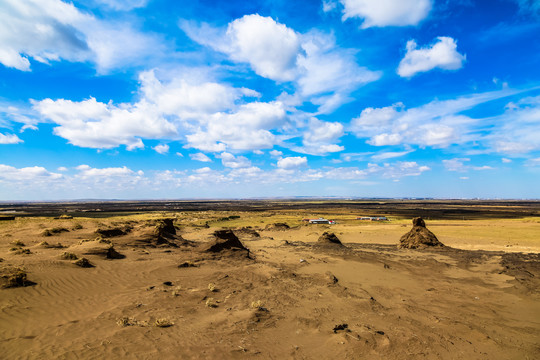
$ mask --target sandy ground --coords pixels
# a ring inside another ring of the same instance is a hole
[[[400,236],[410,229],[410,220],[381,223],[344,222],[337,225],[299,225],[287,230],[263,230],[267,224],[288,218],[263,213],[242,217],[243,225],[252,224],[260,237],[235,232],[251,253],[227,250],[217,253],[206,253],[199,250],[200,245],[211,240],[211,234],[225,225],[236,228],[240,220],[209,222],[209,227],[202,226],[206,219],[221,215],[204,213],[176,218],[177,236],[168,244],[155,244],[149,236],[155,224],[147,218],[155,219],[169,214],[98,219],[82,218],[59,220],[48,218],[20,218],[0,223],[0,269],[23,268],[34,285],[0,289],[0,358],[12,359],[348,359],[539,359],[540,352],[540,221],[534,218],[517,220],[427,221],[428,226],[448,248],[425,250],[401,250],[396,247]],[[318,246],[317,239],[325,231],[333,231],[346,246]],[[64,251],[87,258],[95,267],[84,268],[60,257]],[[97,228],[126,230],[125,234],[106,238],[95,233]],[[89,251],[107,249],[111,244],[124,258],[108,259],[104,251]],[[69,230],[43,237],[44,230],[53,228]],[[51,247],[60,242],[63,248]]]

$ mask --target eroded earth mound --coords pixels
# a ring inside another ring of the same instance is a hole
[[[399,243],[398,248],[419,249],[429,247],[442,247],[444,246],[431,231],[428,230],[423,219],[419,217],[413,219],[413,228],[407,233],[402,236]]]
[[[328,232],[324,232],[318,239],[317,244],[320,245],[334,245],[343,246],[343,245],[339,239],[334,233]]]

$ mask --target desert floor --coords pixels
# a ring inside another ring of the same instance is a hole
[[[434,359],[539,359],[540,351],[540,218],[426,220],[427,227],[448,247],[418,250],[396,248],[401,236],[411,228],[411,218],[392,218],[387,222],[364,222],[356,220],[356,211],[295,211],[232,211],[152,212],[67,219],[35,216],[0,221],[0,266],[4,288],[0,290],[0,357],[7,359]],[[237,249],[210,252],[203,249],[213,241],[213,232],[222,229],[232,229],[249,252]],[[172,219],[177,233],[159,240],[160,219]],[[318,244],[318,237],[326,231],[335,233],[345,246]],[[336,225],[310,225],[300,220],[322,216],[338,220]],[[18,270],[28,276],[15,285],[8,277]],[[94,267],[75,266],[75,259],[85,257]],[[271,225],[285,222],[289,227]]]

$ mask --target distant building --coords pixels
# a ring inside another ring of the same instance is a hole
[[[357,217],[357,220],[370,221],[388,221],[388,218],[383,216],[363,216],[361,217]]]
[[[317,218],[319,219],[308,219],[309,223],[312,224],[335,224],[335,222],[334,220],[330,220],[322,218]]]

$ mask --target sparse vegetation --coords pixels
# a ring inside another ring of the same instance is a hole
[[[12,242],[13,245],[21,247],[24,247],[25,245],[22,241],[18,240],[16,240]]]
[[[27,274],[25,270],[21,268],[17,267],[8,267],[0,270],[0,288],[6,288],[23,287],[36,284],[27,279]]]
[[[80,224],[78,223],[73,226],[73,230],[78,230],[83,229],[83,226]]]
[[[64,246],[59,242],[55,244],[50,244],[46,241],[44,241],[40,243],[39,246],[46,248],[50,248],[57,249],[64,248]]]
[[[51,236],[59,234],[63,232],[68,232],[70,231],[66,228],[62,227],[55,227],[50,229],[46,229],[42,232],[42,236]]]
[[[74,264],[80,267],[86,268],[90,268],[95,266],[94,265],[90,263],[91,262],[87,259],[83,257],[75,261]]]
[[[156,327],[164,328],[166,327],[170,327],[174,325],[174,323],[170,320],[166,318],[159,318],[155,320],[153,324]]]
[[[214,298],[208,298],[205,303],[206,306],[211,308],[215,308],[218,307],[217,301],[214,300]]]
[[[60,256],[61,259],[64,260],[77,260],[78,258],[79,257],[75,254],[68,252],[63,252]]]
[[[263,308],[263,304],[261,300],[259,300],[251,302],[251,308],[255,309],[259,309]]]
[[[172,292],[172,296],[174,297],[179,296],[181,288],[181,286],[177,286]]]
[[[32,254],[31,253],[30,249],[17,247],[13,247],[9,250],[13,253],[17,255],[30,254]]]
[[[191,261],[186,261],[182,263],[177,267],[181,268],[192,267],[197,267],[197,265]]]
[[[215,284],[213,283],[209,283],[208,286],[208,290],[210,290],[212,292],[217,292],[218,290]]]

